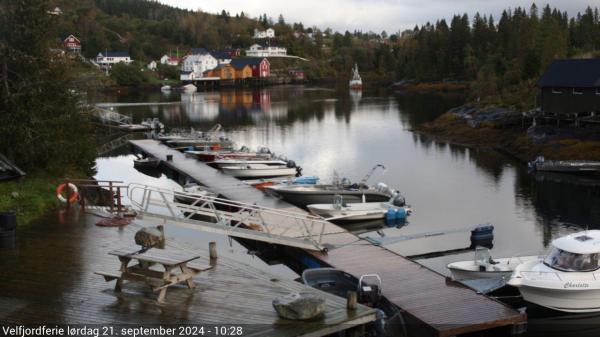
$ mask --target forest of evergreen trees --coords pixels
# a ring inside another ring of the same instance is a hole
[[[102,50],[127,50],[135,60],[146,61],[157,58],[167,52],[177,50],[184,52],[193,47],[216,49],[231,47],[245,48],[255,42],[252,37],[254,29],[275,28],[277,37],[271,43],[287,47],[289,53],[311,59],[305,68],[308,78],[346,79],[353,64],[357,63],[364,77],[391,81],[405,79],[424,81],[459,80],[470,82],[473,96],[505,104],[532,105],[531,94],[536,79],[548,64],[555,58],[595,56],[600,48],[600,20],[598,10],[590,7],[572,17],[566,12],[546,6],[540,9],[533,3],[529,9],[517,8],[505,10],[497,21],[490,15],[476,15],[470,19],[466,14],[454,16],[449,23],[442,19],[433,24],[427,23],[404,32],[392,34],[355,31],[341,33],[315,27],[304,27],[302,23],[287,23],[281,14],[275,21],[264,14],[254,19],[242,12],[234,14],[223,11],[218,15],[175,8],[147,0],[58,0],[55,3],[65,10],[64,18],[60,23],[60,31],[64,36],[73,33],[82,39],[85,56],[92,57]]]

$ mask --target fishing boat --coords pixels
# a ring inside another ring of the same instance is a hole
[[[404,218],[411,212],[410,208],[405,205],[405,200],[402,196],[397,195],[388,202],[375,202],[343,203],[343,197],[338,195],[334,197],[334,202],[326,204],[315,204],[307,205],[308,210],[315,215],[322,217],[329,221],[360,221],[382,219],[386,218],[389,211],[394,213],[394,218]]]
[[[265,190],[271,194],[299,207],[306,207],[312,204],[329,204],[333,202],[336,195],[342,196],[343,200],[348,203],[381,202],[387,202],[396,194],[400,193],[391,189],[384,183],[380,183],[375,186],[370,186],[366,184],[376,170],[380,168],[385,170],[385,165],[377,164],[363,177],[359,183],[352,183],[346,177],[340,180],[335,170],[332,184],[296,185],[284,183],[266,187]]]
[[[496,278],[508,280],[517,266],[523,263],[539,259],[539,256],[528,256],[505,258],[493,259],[488,248],[478,246],[475,250],[474,259],[472,260],[454,262],[447,265],[447,267],[451,272],[453,280],[465,280],[491,278]]]
[[[199,160],[204,161],[211,162],[220,159],[238,159],[236,160],[252,159],[269,160],[272,156],[272,155],[268,148],[262,148],[255,152],[251,152],[247,147],[243,146],[238,150],[199,151],[194,150],[188,151],[184,151],[185,155],[194,157]]]
[[[260,163],[250,163],[246,164],[240,164],[220,167],[222,171],[227,174],[239,178],[266,178],[270,177],[293,176],[301,173],[300,172],[301,168],[295,166],[291,167],[287,164],[272,165]]]
[[[587,230],[562,237],[552,241],[552,248],[544,259],[534,260],[518,265],[513,272],[508,284],[518,288],[525,301],[544,307],[564,312],[581,313],[600,312],[600,279],[598,275],[600,252],[600,230]]]
[[[161,160],[153,157],[147,157],[145,158],[138,158],[134,159],[134,167],[141,168],[156,168],[161,164]]]
[[[302,176],[291,179],[288,177],[280,177],[263,179],[247,180],[244,182],[260,190],[264,190],[268,186],[272,186],[276,184],[316,184],[319,180],[319,176]]]
[[[232,141],[224,137],[216,139],[207,139],[187,138],[183,138],[167,140],[166,144],[173,147],[190,148],[215,151],[218,150],[231,150],[234,146]]]
[[[352,72],[352,76],[349,82],[349,87],[354,90],[358,90],[362,89],[363,83],[362,85],[362,80],[359,74],[357,64],[355,64],[353,69]]]
[[[528,163],[528,166],[531,171],[546,172],[555,172],[575,174],[586,175],[600,175],[600,161],[587,161],[575,160],[567,161],[547,160],[542,156],[538,156],[535,160]]]

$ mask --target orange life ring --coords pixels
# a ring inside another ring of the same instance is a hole
[[[56,195],[59,201],[63,203],[74,203],[77,201],[79,194],[78,196],[78,191],[77,187],[73,184],[72,183],[68,183],[68,187],[71,192],[69,196],[68,194],[68,199],[63,196],[62,194],[63,190],[67,187],[67,184],[63,183],[61,184],[60,184],[56,190]]]

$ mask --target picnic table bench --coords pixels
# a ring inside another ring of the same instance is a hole
[[[107,282],[116,280],[115,291],[121,292],[124,280],[144,283],[150,286],[154,292],[158,292],[158,296],[157,300],[160,304],[164,302],[167,290],[170,287],[180,283],[186,283],[189,289],[196,288],[192,278],[199,273],[213,267],[209,265],[203,266],[188,266],[189,262],[199,259],[201,256],[188,252],[172,248],[164,249],[153,248],[145,251],[141,251],[139,246],[114,250],[108,253],[117,257],[121,263],[120,271],[116,273],[97,271],[95,273],[104,277]],[[137,262],[130,266],[131,261]]]

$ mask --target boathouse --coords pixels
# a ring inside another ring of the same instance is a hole
[[[538,82],[538,86],[541,91],[541,97],[540,101],[541,109],[544,115],[557,116],[563,115],[586,116],[592,116],[600,112],[600,58],[592,59],[573,59],[555,60],[548,67],[546,71],[540,78]]]
[[[252,77],[259,80],[264,79],[270,76],[270,65],[269,61],[265,58],[245,57],[247,58],[236,58],[231,61],[231,65],[238,69],[243,67],[247,65],[252,69]]]

